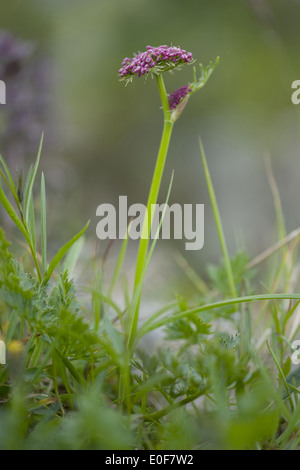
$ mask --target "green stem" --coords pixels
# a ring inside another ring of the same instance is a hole
[[[147,218],[145,218],[144,224],[142,232],[144,238],[140,239],[139,247],[136,265],[136,270],[134,286],[134,295],[142,276],[147,255],[147,253],[151,231],[151,227],[153,216],[151,209],[153,205],[157,203],[158,196],[162,178],[171,136],[173,127],[173,123],[171,120],[171,113],[169,107],[167,95],[162,75],[161,74],[156,76],[162,104],[164,116],[164,126],[157,159],[147,203]],[[136,332],[138,322],[140,298],[139,296],[137,307],[134,312],[134,316],[131,323],[130,320],[131,329],[129,335],[129,344],[131,344]]]
[[[166,90],[164,83],[163,78],[161,74],[160,74],[156,76],[158,86],[160,94],[160,96],[163,108],[164,116],[164,120],[170,122],[171,124],[171,113],[168,101]]]

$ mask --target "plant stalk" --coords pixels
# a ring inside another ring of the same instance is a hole
[[[136,270],[135,277],[133,298],[139,285],[144,268],[145,265],[151,232],[151,227],[153,216],[151,209],[152,205],[156,204],[159,192],[163,174],[166,159],[173,127],[173,123],[171,119],[171,112],[169,106],[167,95],[163,79],[161,74],[156,76],[164,115],[164,125],[158,154],[147,203],[147,211],[143,226],[139,247],[136,265]],[[134,310],[133,317],[130,321],[130,328],[128,341],[129,345],[132,345],[138,325],[139,309],[141,293],[138,299],[136,310]]]

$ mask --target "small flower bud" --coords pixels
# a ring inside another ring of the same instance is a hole
[[[188,85],[185,85],[176,90],[172,93],[170,94],[168,99],[169,103],[170,110],[172,110],[176,109],[179,104],[183,99],[186,95],[187,95],[192,91],[191,88],[190,89]]]

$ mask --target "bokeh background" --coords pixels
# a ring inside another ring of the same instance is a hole
[[[185,252],[183,241],[160,241],[150,273],[154,287],[180,274],[174,259],[176,253],[180,252],[199,273],[203,273],[206,264],[219,260],[220,251],[198,148],[198,135],[202,138],[216,191],[230,252],[234,253],[238,247],[245,247],[252,257],[276,241],[276,221],[272,197],[265,170],[264,155],[270,156],[281,196],[288,232],[300,226],[299,196],[300,192],[300,108],[291,103],[291,83],[300,78],[300,0],[26,0],[11,0],[0,4],[0,78],[7,83],[7,104],[0,106],[0,147],[11,168],[26,170],[35,158],[42,130],[45,136],[41,167],[45,171],[47,184],[50,250],[54,252],[90,218],[87,246],[92,254],[96,236],[96,207],[103,202],[117,204],[119,195],[127,195],[129,204],[146,201],[162,130],[162,118],[159,96],[155,81],[136,80],[126,87],[119,81],[117,73],[123,58],[145,49],[146,45],[174,44],[192,52],[195,58],[204,64],[220,56],[220,63],[206,86],[192,98],[175,126],[165,171],[160,200],[164,201],[172,170],[176,173],[170,202],[205,204],[205,245],[200,252]],[[192,79],[192,68],[187,66],[181,71],[165,77],[168,93]],[[126,269],[132,274],[138,242],[131,242]],[[111,262],[118,252],[118,244],[112,249]],[[99,247],[99,257],[105,250],[104,244]],[[2,223],[7,223],[1,212]]]

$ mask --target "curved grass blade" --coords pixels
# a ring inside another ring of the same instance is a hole
[[[36,249],[36,235],[35,220],[34,205],[33,201],[33,197],[32,193],[30,198],[29,205],[28,224],[28,229],[29,233],[32,243],[34,250]]]
[[[41,277],[40,270],[36,255],[35,250],[33,246],[30,234],[27,228],[24,224],[20,219],[5,194],[2,188],[0,182],[0,201],[9,216],[24,236],[27,242],[31,252],[36,269],[39,280],[41,282]]]
[[[60,358],[64,365],[70,373],[71,375],[76,381],[79,385],[83,385],[87,383],[86,382],[84,378],[79,372],[73,365],[67,357],[65,356],[55,347],[55,352],[59,357]]]
[[[32,191],[34,182],[39,164],[41,153],[43,142],[43,137],[44,133],[42,135],[36,161],[31,171],[29,171],[28,175],[24,192],[24,205],[25,223],[28,224],[30,207],[30,200],[32,196]]]
[[[4,173],[0,168],[0,172],[2,176],[9,188],[13,196],[21,216],[22,212],[22,209],[19,198],[17,193],[17,189],[15,185],[14,181],[3,157],[0,154],[0,161],[3,167],[4,171]]]
[[[41,241],[42,263],[42,273],[44,277],[47,271],[47,243],[46,222],[46,200],[45,181],[44,174],[42,171],[41,180]]]
[[[68,242],[60,249],[53,259],[49,265],[47,272],[43,279],[42,284],[47,284],[53,272],[61,260],[64,256],[79,238],[81,237],[88,227],[90,223],[90,221],[88,221],[88,222],[83,229]]]
[[[15,210],[6,196],[0,184],[0,200],[4,208],[9,216],[24,236],[30,246],[31,242],[29,234],[22,222],[18,216]]]
[[[235,299],[228,299],[221,301],[201,306],[182,312],[180,312],[156,322],[149,325],[145,328],[141,327],[138,333],[138,339],[139,339],[146,334],[151,331],[164,326],[169,323],[172,323],[183,318],[187,318],[192,315],[206,311],[231,305],[250,302],[268,300],[284,300],[288,299],[295,300],[300,300],[300,294],[267,294],[265,295],[257,295],[234,298]]]
[[[2,156],[0,154],[0,161],[3,167],[8,183],[10,187],[12,187],[17,193],[16,189],[15,184],[10,172],[6,163]]]
[[[215,193],[212,181],[210,174],[204,149],[201,138],[199,136],[199,146],[206,180],[213,211],[218,234],[222,252],[223,254],[227,275],[229,287],[231,292],[232,297],[237,297],[237,294],[233,274],[229,255],[225,238],[220,214]]]
[[[128,241],[129,238],[128,235],[129,228],[128,228],[126,236],[122,244],[120,252],[118,259],[109,288],[108,292],[108,296],[111,296],[119,277],[123,264],[127,249]]]
[[[71,275],[71,274],[74,269],[82,251],[85,242],[85,238],[83,235],[82,237],[78,239],[70,249],[66,255],[63,265],[63,271],[68,271],[69,275]]]

